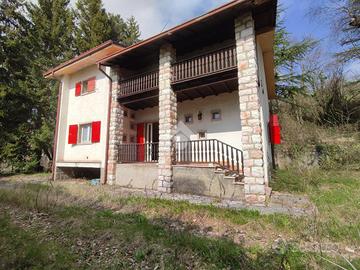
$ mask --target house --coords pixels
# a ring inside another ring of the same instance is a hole
[[[45,73],[45,77],[62,81],[59,93],[54,152],[54,179],[62,179],[69,177],[100,177],[103,184],[126,186],[130,188],[154,189],[163,192],[187,193],[244,200],[249,203],[263,203],[269,194],[268,187],[272,158],[268,127],[269,119],[269,99],[275,98],[273,47],[277,0],[236,0],[164,32],[128,47],[124,47],[113,42],[106,42]]]

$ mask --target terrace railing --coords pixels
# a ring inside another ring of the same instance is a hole
[[[148,162],[157,162],[158,160],[158,143],[146,143],[142,144],[138,143],[127,143],[123,144],[119,144],[118,149],[118,162],[125,163]]]
[[[119,96],[122,97],[128,96],[156,89],[158,88],[159,80],[159,70],[149,72],[145,73],[121,80],[119,83]]]
[[[237,64],[236,55],[236,49],[234,45],[216,50],[212,52],[197,56],[186,60],[180,61],[176,63],[172,66],[172,83],[177,83],[186,81],[214,74],[236,68]]]
[[[236,172],[239,176],[243,171],[243,152],[240,150],[234,147],[215,139],[209,139],[205,140],[182,141],[176,142],[176,162],[181,164],[182,163],[213,163],[219,166],[232,172]]]

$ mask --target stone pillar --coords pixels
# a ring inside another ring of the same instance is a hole
[[[171,86],[171,64],[175,57],[175,50],[169,43],[160,47],[159,70],[159,146],[158,173],[159,177],[158,186],[158,190],[164,192],[172,192],[173,184],[173,170],[172,166],[175,158],[175,139],[177,120],[177,102],[176,95]]]
[[[107,183],[110,185],[114,185],[116,178],[116,168],[118,152],[118,144],[122,141],[123,129],[123,112],[124,112],[117,99],[119,90],[117,81],[115,80],[112,85],[111,109],[110,117],[109,140],[108,154],[107,171]]]
[[[239,97],[241,125],[242,127],[242,140],[244,160],[244,189],[246,202],[251,203],[264,203],[266,198],[266,190],[264,166],[261,122],[260,107],[260,100],[258,82],[258,72],[256,52],[256,47],[254,21],[251,14],[247,14],[235,19],[235,32],[238,72]]]

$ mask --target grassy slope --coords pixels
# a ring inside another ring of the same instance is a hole
[[[80,193],[94,188],[82,185],[80,191],[59,186],[55,187],[36,185],[21,186],[14,191],[4,189],[0,191],[1,214],[0,219],[0,268],[73,268],[110,268],[115,265],[121,269],[153,267],[168,269],[184,269],[188,268],[207,269],[219,269],[223,268],[238,269],[290,269],[337,269],[314,254],[300,251],[296,246],[313,238],[317,238],[338,243],[359,245],[359,218],[356,214],[359,210],[359,175],[339,174],[296,175],[283,171],[279,173],[273,187],[279,190],[283,189],[282,181],[291,181],[293,191],[308,193],[319,208],[319,216],[306,218],[294,218],[284,215],[262,215],[254,211],[240,211],[219,209],[211,206],[197,206],[182,202],[175,202],[157,199],[109,196],[108,192],[97,191],[85,196]],[[199,219],[199,223],[210,220],[218,222],[222,226],[233,226],[261,238],[269,234],[282,234],[292,239],[292,244],[283,244],[274,250],[256,242],[244,245],[235,244],[230,237],[212,239],[196,233],[190,227],[197,223],[193,219]],[[172,227],[173,220],[187,223],[180,230]],[[103,209],[113,205],[121,206],[121,211]],[[360,261],[355,259],[354,263],[360,269]]]

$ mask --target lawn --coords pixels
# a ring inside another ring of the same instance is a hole
[[[282,214],[262,215],[256,211],[222,209],[211,206],[193,205],[189,203],[142,197],[135,197],[116,193],[109,187],[94,187],[84,183],[29,184],[11,180],[17,185],[0,189],[0,269],[41,269],[45,268],[58,269],[84,268],[91,269],[342,269],[332,263],[337,263],[348,269],[360,269],[360,262],[356,248],[360,246],[360,219],[360,182],[359,173],[317,171],[306,173],[279,171],[272,185],[275,190],[307,194],[319,209],[317,214],[307,217],[293,217]],[[345,250],[350,250],[343,258],[340,254]],[[347,261],[348,257],[354,268]]]

